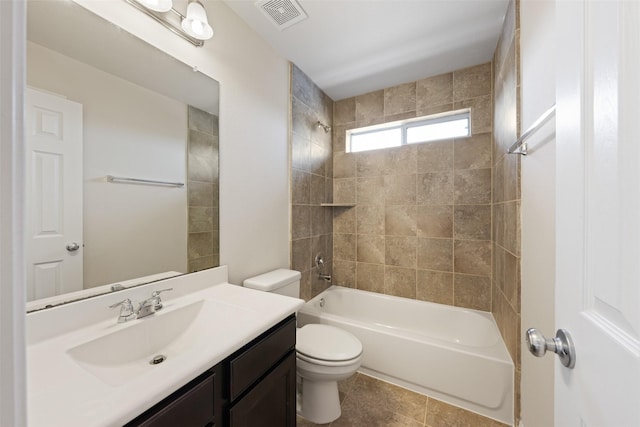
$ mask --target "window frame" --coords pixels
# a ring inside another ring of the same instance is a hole
[[[439,141],[460,138],[468,138],[472,136],[471,119],[471,109],[461,109],[452,111],[391,122],[375,125],[351,129],[346,130],[345,152],[350,153],[373,151],[381,149],[395,148],[409,145],[426,143],[434,141]],[[464,118],[468,120],[468,134],[461,136],[454,136],[438,139],[408,143],[407,140],[407,130],[410,128],[459,120]],[[351,139],[352,135],[365,135],[395,129],[401,129],[401,140],[399,145],[353,151]]]

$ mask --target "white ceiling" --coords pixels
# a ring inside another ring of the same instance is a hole
[[[307,19],[281,31],[255,6],[255,0],[224,0],[226,4],[283,56],[294,63],[334,100],[338,100],[481,63],[490,61],[494,52],[509,0],[297,0],[307,15]]]

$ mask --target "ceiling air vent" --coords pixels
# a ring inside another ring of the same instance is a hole
[[[254,4],[275,24],[278,29],[283,30],[307,18],[306,14],[299,4],[294,0],[260,0]]]

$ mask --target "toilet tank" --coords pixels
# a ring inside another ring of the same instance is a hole
[[[243,283],[243,286],[249,288],[269,292],[273,292],[277,294],[299,298],[300,294],[300,285],[301,273],[294,270],[282,269],[279,269],[246,279]]]

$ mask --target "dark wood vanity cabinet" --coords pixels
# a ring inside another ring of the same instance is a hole
[[[294,427],[296,423],[296,373],[295,350],[295,316],[291,315],[234,353],[222,362],[201,375],[130,422],[125,427],[255,427]]]

